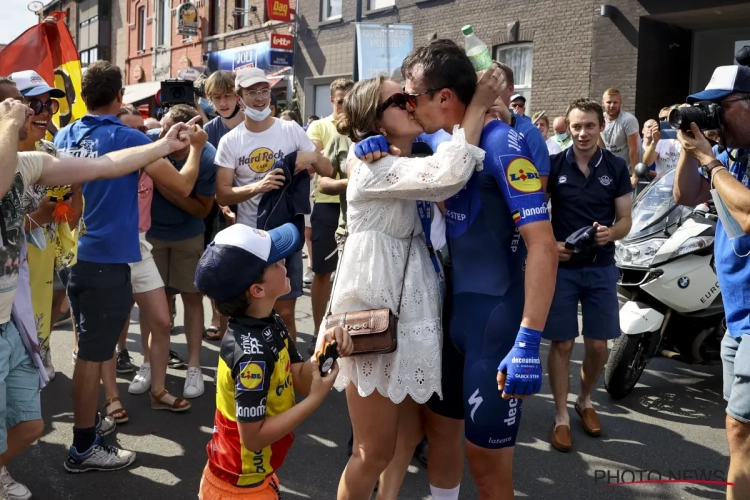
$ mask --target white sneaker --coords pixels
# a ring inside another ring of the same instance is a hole
[[[97,436],[96,440],[90,449],[81,454],[71,445],[68,457],[64,464],[67,471],[73,473],[81,473],[89,471],[109,471],[118,470],[130,466],[136,458],[135,452],[120,449],[105,444],[101,436]]]
[[[128,391],[131,394],[137,395],[145,393],[150,389],[151,383],[151,369],[150,364],[144,363],[139,369],[133,379],[129,386]]]
[[[186,379],[184,386],[183,397],[186,398],[196,398],[200,396],[204,393],[204,383],[201,369],[197,367],[188,367]]]
[[[311,285],[313,278],[313,272],[312,270],[309,266],[303,276],[303,283],[306,285]]]
[[[10,475],[5,466],[0,469],[0,482],[4,488],[8,500],[28,500],[32,498],[32,495],[28,488],[22,484],[15,481]]]
[[[51,359],[51,352],[49,347],[42,349],[42,362],[49,380],[50,381],[54,380],[55,376],[56,376],[56,372]]]

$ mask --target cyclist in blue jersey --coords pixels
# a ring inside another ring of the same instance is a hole
[[[449,328],[452,341],[464,356],[462,397],[467,441],[466,450],[472,475],[478,487],[481,499],[513,499],[512,468],[513,451],[521,415],[521,399],[539,392],[542,378],[539,344],[553,295],[558,256],[556,244],[549,220],[541,176],[534,165],[526,140],[502,121],[489,118],[479,145],[486,151],[483,170],[474,174],[463,190],[445,202],[448,246],[452,267],[452,315]],[[450,40],[436,40],[412,52],[402,64],[406,92],[415,100],[414,115],[429,135],[441,129],[448,131],[461,122],[476,85],[476,75],[463,49]],[[453,460],[450,451],[461,438],[450,433],[457,428],[429,402],[425,425],[430,447],[428,464],[431,488],[439,498],[457,499],[462,465]],[[373,137],[357,145],[360,153],[370,152],[378,139]],[[444,368],[443,384],[462,368],[456,367],[450,371]]]

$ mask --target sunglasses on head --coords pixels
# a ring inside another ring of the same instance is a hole
[[[55,114],[59,111],[59,104],[57,100],[51,99],[45,102],[43,102],[39,99],[34,98],[29,100],[28,105],[36,116],[42,113],[45,108],[51,116]]]
[[[416,99],[410,95],[405,93],[396,93],[391,96],[378,106],[377,111],[377,115],[379,116],[383,114],[385,110],[392,106],[396,106],[402,110],[406,110],[407,105],[412,107],[416,107]]]

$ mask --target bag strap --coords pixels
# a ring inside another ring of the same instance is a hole
[[[347,236],[343,243],[341,255],[338,260],[337,267],[335,273],[334,282],[331,288],[326,315],[326,318],[332,314],[331,307],[332,309],[332,301],[340,273],[340,267],[342,263],[346,244]],[[412,233],[407,250],[403,272],[403,276],[397,310],[395,314],[398,318],[401,306],[405,284],[406,273],[412,244],[416,231],[417,227],[416,224]]]

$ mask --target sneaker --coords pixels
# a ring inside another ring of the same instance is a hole
[[[135,369],[134,365],[132,364],[132,360],[127,349],[118,350],[117,356],[116,371],[119,374],[128,373],[132,373]]]
[[[144,364],[139,369],[130,384],[128,389],[128,393],[137,395],[145,393],[150,389],[151,383],[151,369],[150,364]]]
[[[112,433],[116,428],[116,422],[114,417],[108,416],[101,416],[103,415],[97,411],[97,416],[96,431],[99,435],[103,437],[108,435]]]
[[[49,346],[41,349],[41,354],[43,365],[45,369],[47,375],[50,382],[55,378],[56,374],[55,369],[52,363],[51,356],[51,351]],[[0,477],[1,480],[1,474]]]
[[[313,272],[312,270],[309,266],[303,276],[303,283],[308,286],[312,284],[313,276]]]
[[[76,365],[77,357],[77,353],[76,351],[72,351],[72,365],[74,366]]]
[[[32,498],[32,495],[28,488],[22,484],[15,481],[10,475],[6,468],[7,467],[0,467],[0,483],[4,487],[7,500],[28,500]]]
[[[197,367],[188,367],[187,374],[183,394],[183,398],[196,398],[200,396],[204,393],[204,383],[201,369]]]
[[[170,349],[169,354],[168,366],[172,368],[180,368],[185,366],[185,363],[175,351],[171,350]]]
[[[70,447],[68,457],[64,464],[65,469],[69,472],[74,473],[81,473],[89,471],[111,471],[123,469],[131,465],[137,456],[135,452],[123,450],[106,444],[101,436],[97,436],[96,440],[89,450],[83,453],[79,453],[74,447]]]

